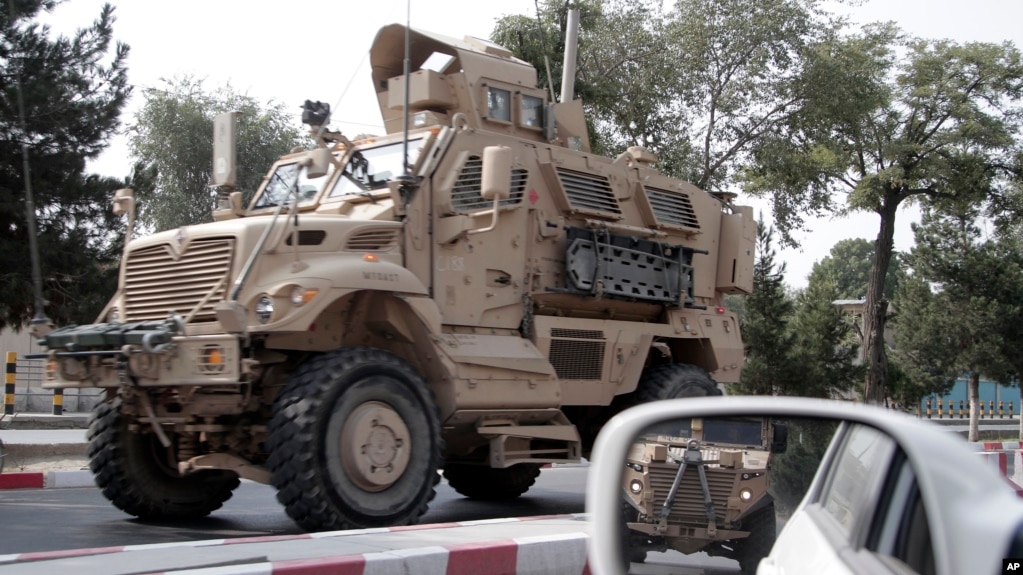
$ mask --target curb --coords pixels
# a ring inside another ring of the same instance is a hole
[[[430,575],[462,575],[466,573],[485,573],[489,575],[531,575],[550,574],[591,575],[587,557],[589,538],[582,523],[577,531],[541,536],[513,537],[497,537],[493,540],[393,549],[388,551],[273,561],[260,560],[229,565],[150,572],[151,575],[314,575],[327,572],[348,575],[404,575],[411,573]],[[139,552],[156,549],[212,547],[250,544],[265,545],[315,539],[341,539],[360,535],[396,533],[403,537],[415,537],[417,532],[427,535],[434,530],[470,527],[478,527],[546,520],[587,520],[586,514],[555,515],[498,519],[305,534],[289,536],[272,536],[57,551],[8,555],[0,555],[0,566],[32,562],[54,561],[120,553]]]
[[[88,487],[95,487],[92,471],[87,470],[70,471],[24,472],[0,473],[0,490],[13,489],[71,488]]]

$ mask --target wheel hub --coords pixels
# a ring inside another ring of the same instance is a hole
[[[345,420],[340,439],[340,451],[344,470],[353,483],[367,491],[382,491],[398,480],[407,468],[410,457],[411,438],[408,428],[401,416],[388,405],[382,402],[370,401],[357,406]]]

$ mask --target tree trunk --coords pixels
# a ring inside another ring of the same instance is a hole
[[[864,391],[864,402],[882,404],[886,396],[887,364],[887,357],[884,337],[888,303],[883,294],[894,245],[895,216],[899,201],[894,198],[895,192],[885,193],[879,212],[880,218],[880,228],[875,243],[875,250],[863,316],[863,330],[865,357],[867,369]]]
[[[970,419],[968,437],[968,442],[974,442],[978,441],[979,435],[979,371],[973,369],[970,373],[968,381],[968,392],[970,404]]]
[[[1019,436],[1020,441],[1023,441],[1023,380],[1018,380],[1019,394],[1019,408],[1018,410],[1020,423]],[[1017,370],[1018,377],[1023,378],[1023,370]]]

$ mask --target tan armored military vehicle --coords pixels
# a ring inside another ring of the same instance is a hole
[[[623,479],[625,540],[629,561],[643,562],[648,551],[676,550],[687,554],[699,551],[737,559],[743,573],[754,574],[761,558],[767,555],[775,541],[776,527],[773,498],[769,493],[771,455],[785,452],[787,441],[787,425],[762,418],[696,418],[675,421],[646,431],[634,444],[627,457]]]
[[[721,307],[723,294],[750,292],[754,241],[752,210],[657,172],[654,154],[637,147],[613,159],[591,154],[580,100],[552,103],[536,82],[536,70],[490,42],[410,32],[410,75],[403,76],[405,28],[394,24],[379,31],[371,50],[372,77],[387,135],[352,141],[328,130],[327,107],[309,102],[304,113],[319,146],[280,158],[246,207],[231,186],[231,155],[216,151],[213,175],[224,200],[212,223],[166,231],[126,243],[118,289],[95,325],[63,328],[42,337],[52,369],[49,387],[102,387],[106,392],[89,429],[91,467],[104,494],[120,509],[140,517],[191,517],[209,514],[231,496],[240,476],[274,485],[289,515],[308,531],[409,524],[425,513],[442,469],[451,486],[466,496],[484,499],[514,498],[529,490],[544,463],[580,461],[605,420],[625,406],[654,399],[715,392],[715,382],[736,382],[744,353],[735,315]],[[132,216],[133,200],[127,189],[115,197],[115,211]],[[230,130],[219,126],[215,141],[230,143]]]

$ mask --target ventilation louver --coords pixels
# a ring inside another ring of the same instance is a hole
[[[451,193],[451,202],[454,209],[459,212],[471,212],[490,208],[494,205],[492,201],[484,199],[481,194],[482,172],[482,159],[478,156],[470,156],[463,167],[456,181]],[[513,169],[511,177],[510,197],[500,202],[501,206],[511,205],[520,203],[525,189],[528,171],[521,169]]]
[[[609,182],[605,176],[584,173],[558,168],[557,173],[560,181],[568,197],[570,204],[573,208],[620,215],[621,211]]]
[[[345,246],[345,250],[356,251],[384,251],[393,248],[397,245],[399,230],[398,228],[375,228],[361,231],[351,236],[348,240]]]
[[[672,192],[646,187],[645,191],[656,220],[661,224],[691,229],[699,230],[700,226],[690,199],[685,193]]]

